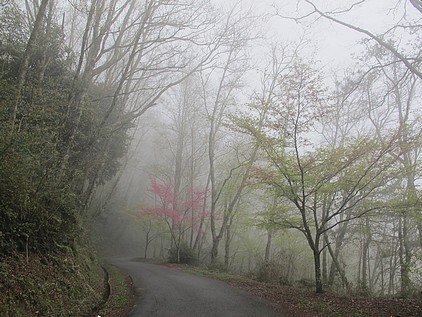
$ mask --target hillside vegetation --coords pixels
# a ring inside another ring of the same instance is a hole
[[[0,316],[76,316],[85,315],[101,302],[104,288],[104,273],[87,246],[86,222],[88,218],[87,205],[95,186],[108,180],[116,171],[119,158],[125,150],[126,128],[112,135],[98,135],[95,129],[108,109],[109,102],[98,101],[109,93],[110,87],[90,84],[85,93],[81,91],[86,84],[80,73],[72,67],[73,56],[64,43],[61,30],[48,15],[36,18],[31,28],[24,20],[24,15],[15,5],[5,5],[0,12],[0,222]],[[109,115],[110,122],[116,117],[114,112]]]

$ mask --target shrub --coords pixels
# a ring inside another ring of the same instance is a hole
[[[257,269],[256,278],[258,281],[265,282],[275,282],[279,281],[281,274],[280,265],[277,263],[269,261],[265,261],[259,264],[258,263]]]
[[[174,245],[173,247],[169,249],[169,253],[168,260],[171,263],[195,264],[198,262],[198,259],[194,249],[190,248],[186,243],[181,243],[178,248]]]

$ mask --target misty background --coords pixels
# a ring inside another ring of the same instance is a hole
[[[286,285],[314,286],[318,293],[327,288],[339,293],[410,296],[418,293],[422,284],[421,144],[421,33],[422,3],[418,0],[291,1],[213,0],[87,0],[52,1],[2,0],[1,9],[2,134],[1,147],[5,219],[0,230],[1,243],[5,255],[18,251],[26,254],[61,249],[75,249],[83,235],[91,238],[101,258],[132,257],[200,265]]]

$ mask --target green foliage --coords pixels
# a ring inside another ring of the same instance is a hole
[[[0,197],[0,257],[23,251],[42,253],[61,251],[65,248],[74,249],[83,231],[84,210],[95,185],[102,184],[114,176],[120,164],[119,160],[126,152],[128,124],[115,129],[107,128],[120,119],[118,110],[111,111],[108,119],[102,128],[101,123],[109,111],[114,88],[103,85],[90,85],[87,93],[80,105],[82,113],[78,121],[77,111],[71,101],[80,82],[76,77],[66,56],[66,50],[59,27],[53,23],[48,31],[44,30],[31,51],[29,63],[20,98],[16,98],[17,90],[17,79],[29,33],[25,28],[21,13],[11,6],[0,12]],[[18,99],[17,119],[12,128],[11,117]],[[75,140],[70,141],[69,136],[76,126]],[[67,155],[69,164],[62,165]]]
[[[14,6],[10,2],[2,6],[3,11],[0,15],[0,60],[16,58],[23,50],[28,36],[28,31],[25,27],[26,23],[24,21],[22,13]]]

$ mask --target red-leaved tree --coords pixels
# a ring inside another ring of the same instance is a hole
[[[174,194],[174,186],[170,183],[160,181],[154,177],[150,177],[150,185],[147,191],[153,194],[155,202],[153,207],[142,208],[140,212],[140,216],[151,216],[160,219],[166,223],[171,237],[171,244],[177,251],[177,259],[180,263],[180,249],[182,242],[186,242],[186,232],[189,230],[197,231],[200,235],[199,222],[210,214],[205,212],[203,206],[206,194],[206,191],[199,191],[194,189],[190,189],[178,195]]]

